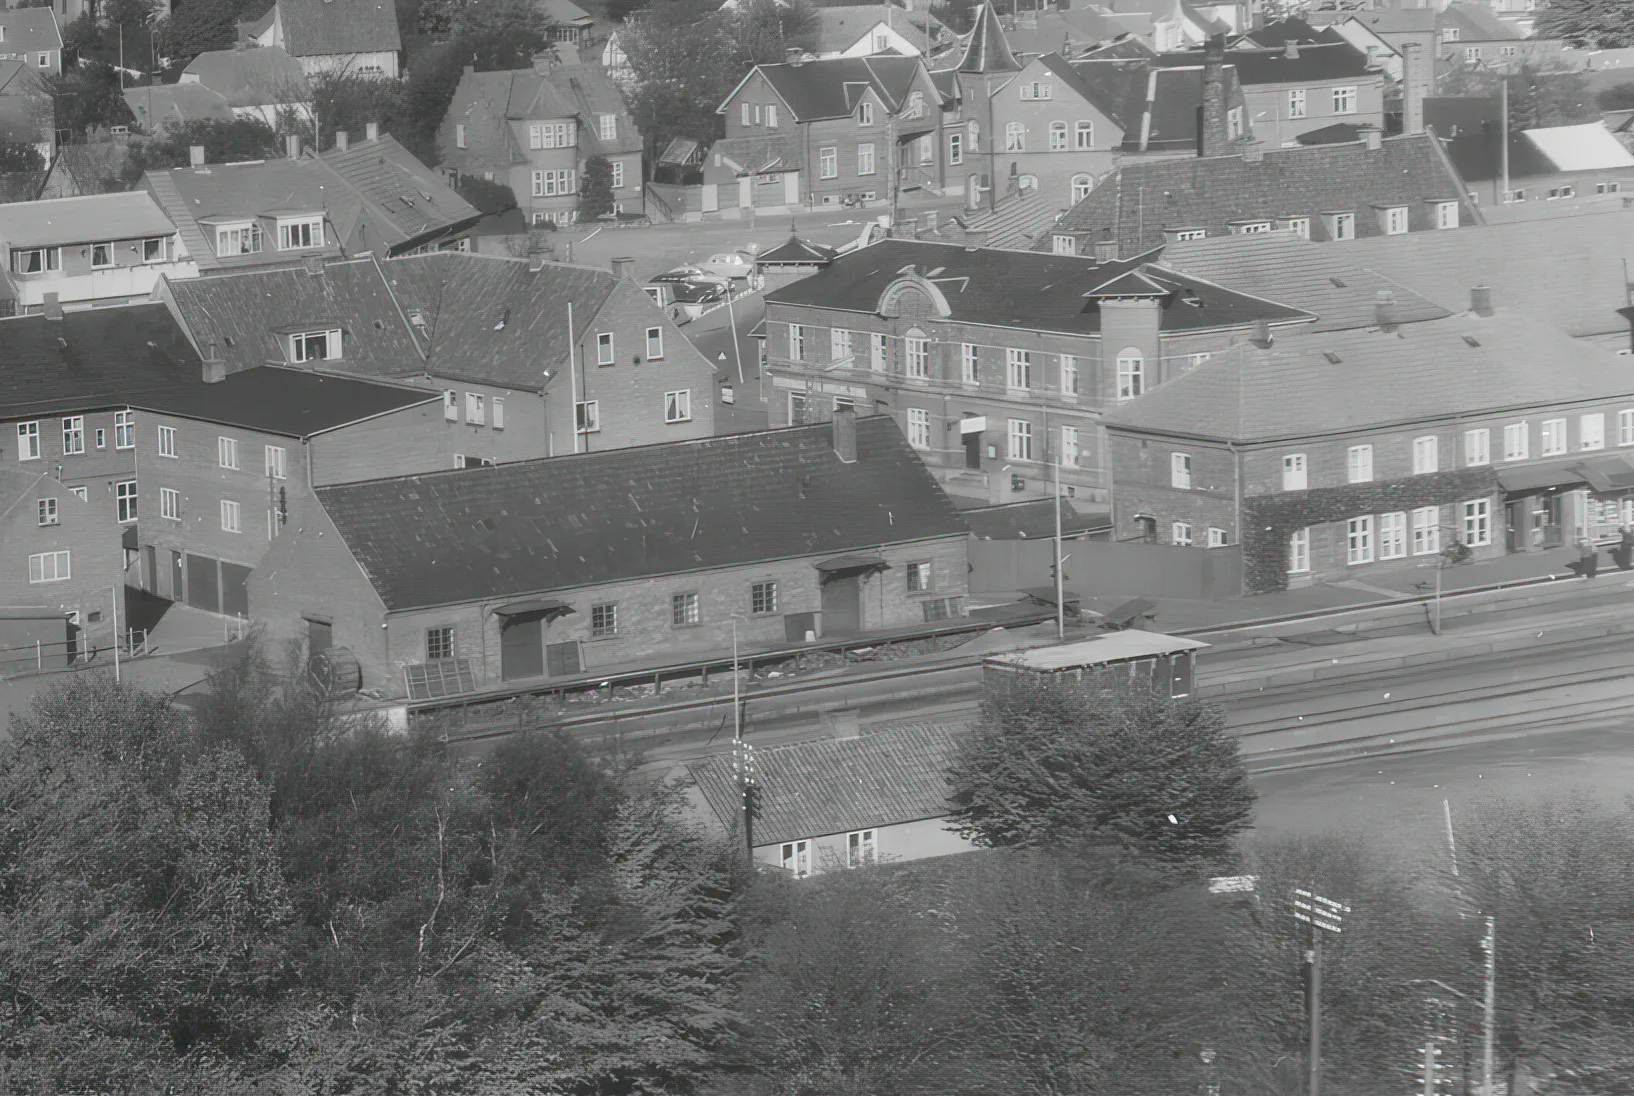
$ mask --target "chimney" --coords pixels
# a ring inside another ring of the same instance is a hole
[[[1274,335],[1268,320],[1261,319],[1255,322],[1251,341],[1258,347],[1262,349],[1268,349],[1274,344]]]
[[[1118,241],[1110,237],[1110,230],[1105,230],[1102,238],[1094,244],[1094,255],[1096,263],[1109,263],[1117,261],[1119,253]]]
[[[1291,60],[1296,60],[1300,57],[1298,42],[1291,38],[1285,42],[1284,53],[1285,58]]]
[[[322,255],[315,254],[311,254],[304,257],[303,264],[306,272],[310,275],[322,275],[324,271],[324,259]]]
[[[301,138],[297,135],[290,135],[286,137],[286,148],[287,156],[293,160],[299,160],[301,153]]]
[[[939,232],[939,216],[938,212],[933,210],[925,213],[922,218],[925,228],[926,234],[934,234]]]
[[[1494,310],[1492,292],[1491,287],[1477,286],[1471,289],[1471,310],[1475,315],[1486,317],[1493,315]]]
[[[1382,132],[1378,127],[1367,126],[1362,129],[1363,138],[1368,151],[1379,151],[1382,146]]]
[[[1198,133],[1198,153],[1202,158],[1220,154],[1228,143],[1225,65],[1225,34],[1211,35],[1205,44],[1202,80],[1202,103],[1200,110]]]
[[[532,55],[531,66],[535,74],[543,76],[548,76],[556,55],[552,51],[546,50]]]
[[[965,250],[970,251],[975,251],[986,247],[989,233],[985,230],[966,230],[965,232]]]
[[[1424,108],[1425,98],[1430,95],[1433,81],[1433,59],[1426,59],[1424,47],[1415,43],[1404,43],[1402,47],[1402,81],[1403,89],[1402,120],[1403,132],[1407,134],[1423,133],[1425,129]]]
[[[374,141],[379,139],[380,134],[378,122],[371,121],[366,124],[366,141]]]
[[[786,63],[797,67],[803,64],[805,59],[805,51],[797,47],[788,47],[785,52]]]
[[[1384,330],[1392,330],[1397,324],[1397,313],[1392,291],[1388,289],[1377,290],[1375,305],[1375,325]]]
[[[616,257],[611,260],[611,271],[618,280],[633,280],[635,259],[631,257]]]
[[[206,155],[204,146],[200,145],[193,145],[189,147],[190,162],[190,166],[194,168],[204,167],[206,161]]]
[[[63,318],[63,312],[57,292],[45,292],[42,298],[42,313],[47,320],[60,322]]]
[[[202,365],[202,379],[204,383],[211,384],[218,383],[225,379],[227,372],[226,363],[219,357],[218,348],[216,342],[210,342],[208,346]]]
[[[856,417],[854,409],[842,406],[834,411],[832,420],[833,448],[843,463],[853,463],[857,462],[856,429]]]
[[[349,147],[349,133],[346,131],[337,131],[334,138],[335,142],[335,148],[340,151],[346,151]]]

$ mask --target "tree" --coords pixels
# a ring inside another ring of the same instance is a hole
[[[282,153],[278,135],[260,119],[195,121],[166,127],[163,136],[132,143],[120,168],[124,189],[135,189],[145,171],[187,166],[190,162],[190,148],[195,145],[204,147],[207,162],[219,163],[258,159],[275,158]]]
[[[612,166],[606,157],[597,155],[587,159],[581,178],[578,218],[581,222],[590,222],[613,212],[614,203],[612,181]]]
[[[1603,89],[1596,95],[1596,103],[1603,110],[1613,110],[1634,109],[1634,80],[1613,85]]]
[[[1013,675],[987,689],[980,721],[949,766],[951,817],[961,832],[988,846],[1059,846],[1089,837],[1139,848],[1166,862],[1193,866],[1223,862],[1230,857],[1232,839],[1249,825],[1254,798],[1236,742],[1226,731],[1221,709],[1192,700],[1170,700],[1151,692],[1097,681],[1055,682]]]
[[[122,93],[119,74],[110,66],[94,63],[67,71],[61,75],[48,75],[43,78],[54,105],[56,126],[77,134],[114,125],[130,125],[134,120]]]
[[[1526,63],[1511,73],[1466,67],[1453,70],[1442,77],[1440,94],[1452,96],[1478,96],[1498,98],[1503,83],[1508,83],[1510,128],[1514,132],[1527,129],[1598,121],[1599,113],[1585,76],[1580,72],[1546,69]]]
[[[404,82],[370,78],[339,72],[322,72],[309,79],[311,98],[319,132],[308,137],[317,140],[320,150],[333,147],[338,132],[347,132],[355,140],[361,140],[369,123],[378,123],[382,132],[396,136],[410,146],[420,130],[410,110],[408,90]]]
[[[947,2],[930,7],[930,12],[934,15],[954,33],[960,35],[967,34],[974,24],[978,6],[974,0],[945,0]]]
[[[1541,38],[1562,38],[1578,48],[1624,48],[1634,45],[1634,9],[1622,0],[1550,0],[1539,10],[1534,33]]]

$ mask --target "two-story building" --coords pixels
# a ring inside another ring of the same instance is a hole
[[[203,52],[195,57],[182,72],[176,86],[197,85],[219,94],[226,101],[234,117],[258,120],[275,129],[298,123],[311,124],[313,115],[312,94],[303,65],[284,50],[276,46]],[[140,92],[147,89],[126,89],[127,101],[141,102]]]
[[[1439,67],[1444,71],[1473,67],[1511,71],[1525,64],[1544,67],[1559,58],[1567,45],[1562,39],[1532,38],[1511,21],[1500,18],[1488,5],[1472,3],[1451,3],[1442,8],[1436,15]]]
[[[1243,541],[1245,593],[1259,593],[1314,581],[1363,580],[1372,572],[1439,565],[1441,553],[1476,559],[1568,543],[1577,536],[1607,533],[1634,515],[1634,464],[1621,449],[1634,446],[1634,384],[1617,356],[1521,315],[1494,310],[1489,289],[1476,287],[1465,313],[1400,325],[1383,301],[1374,327],[1245,342],[1106,417],[1113,472],[1116,536],[1182,544]]]
[[[1106,503],[1111,485],[1099,423],[1105,410],[1139,398],[1201,364],[1259,325],[1298,326],[1314,319],[1307,313],[1166,270],[1146,255],[1118,261],[1105,248],[1100,258],[988,249],[919,240],[890,239],[833,259],[817,274],[767,294],[767,373],[772,382],[771,421],[774,425],[820,420],[850,408],[891,414],[913,450],[952,494],[997,503],[1051,495],[1058,462],[1062,494],[1090,503]]]
[[[62,55],[63,45],[57,17],[51,6],[41,7],[19,7],[0,10],[0,59],[21,61],[40,75],[62,76]]]
[[[277,0],[260,18],[239,25],[240,38],[251,46],[280,47],[296,59],[309,77],[322,73],[396,79],[401,75],[402,44],[395,6],[387,0]]]
[[[1574,199],[1634,191],[1634,155],[1600,122],[1569,126],[1545,127],[1509,132],[1505,149],[1499,100],[1482,98],[1433,98],[1426,101],[1426,117],[1470,191],[1489,215],[1511,217],[1545,214],[1535,203],[1565,202],[1575,205]]]
[[[931,57],[951,47],[955,35],[927,8],[916,11],[889,4],[875,5],[847,5],[817,8],[814,13],[817,21],[812,51],[818,58],[855,57],[882,54]]]
[[[161,276],[179,279],[195,277],[199,268],[182,244],[175,227],[147,192],[135,191],[0,205],[0,244],[7,256],[0,292],[14,313],[40,312],[50,303],[59,308],[82,308],[146,299]]]
[[[275,636],[346,647],[361,667],[363,687],[411,700],[574,678],[619,666],[661,665],[731,650],[734,636],[748,649],[913,625],[965,615],[968,534],[950,501],[908,449],[890,418],[842,416],[833,423],[558,457],[485,468],[318,488],[321,511],[282,534],[249,582],[250,613]]]
[[[577,218],[580,186],[586,161],[599,155],[611,164],[614,208],[640,209],[643,192],[642,140],[615,80],[601,64],[581,61],[573,46],[561,43],[535,57],[530,69],[484,72],[466,68],[436,135],[444,170],[508,185],[529,222],[567,225]]]
[[[1242,86],[1235,68],[1227,62],[1224,36],[1215,36],[1204,43],[1203,49],[1160,57],[1132,38],[1083,53],[1071,64],[1081,81],[1098,93],[1100,101],[1115,105],[1115,117],[1124,133],[1119,160],[1217,155],[1251,140],[1255,136]]]
[[[123,614],[124,558],[119,536],[111,535],[101,499],[93,503],[65,484],[49,467],[19,465],[0,468],[0,588],[4,593],[6,618],[14,618],[18,608],[47,613],[65,622],[69,648],[45,646],[31,650],[0,652],[0,669],[7,673],[66,664],[78,653],[80,629],[93,628],[92,642],[111,636],[115,611]]]

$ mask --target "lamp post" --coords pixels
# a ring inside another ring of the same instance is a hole
[[[1442,573],[1446,567],[1460,565],[1469,561],[1472,552],[1467,545],[1458,539],[1459,528],[1453,525],[1437,524],[1438,533],[1445,531],[1454,534],[1451,544],[1437,552],[1437,557],[1433,564],[1425,563],[1418,566],[1433,566],[1435,570],[1430,626],[1432,635],[1442,635],[1442,619],[1441,610],[1443,586]],[[1430,583],[1416,583],[1416,587],[1422,590],[1428,587]]]

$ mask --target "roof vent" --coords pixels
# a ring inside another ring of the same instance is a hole
[[[1324,351],[1323,356],[1329,364],[1340,364],[1343,360],[1337,353],[1330,351]]]
[[[1471,311],[1478,316],[1487,317],[1492,315],[1494,310],[1492,292],[1491,287],[1481,286],[1471,288]]]
[[[1335,287],[1344,288],[1348,285],[1343,279],[1337,276],[1333,276],[1329,280]]]
[[[1263,349],[1271,347],[1274,341],[1274,335],[1268,320],[1262,319],[1255,321],[1252,340],[1257,346]]]

